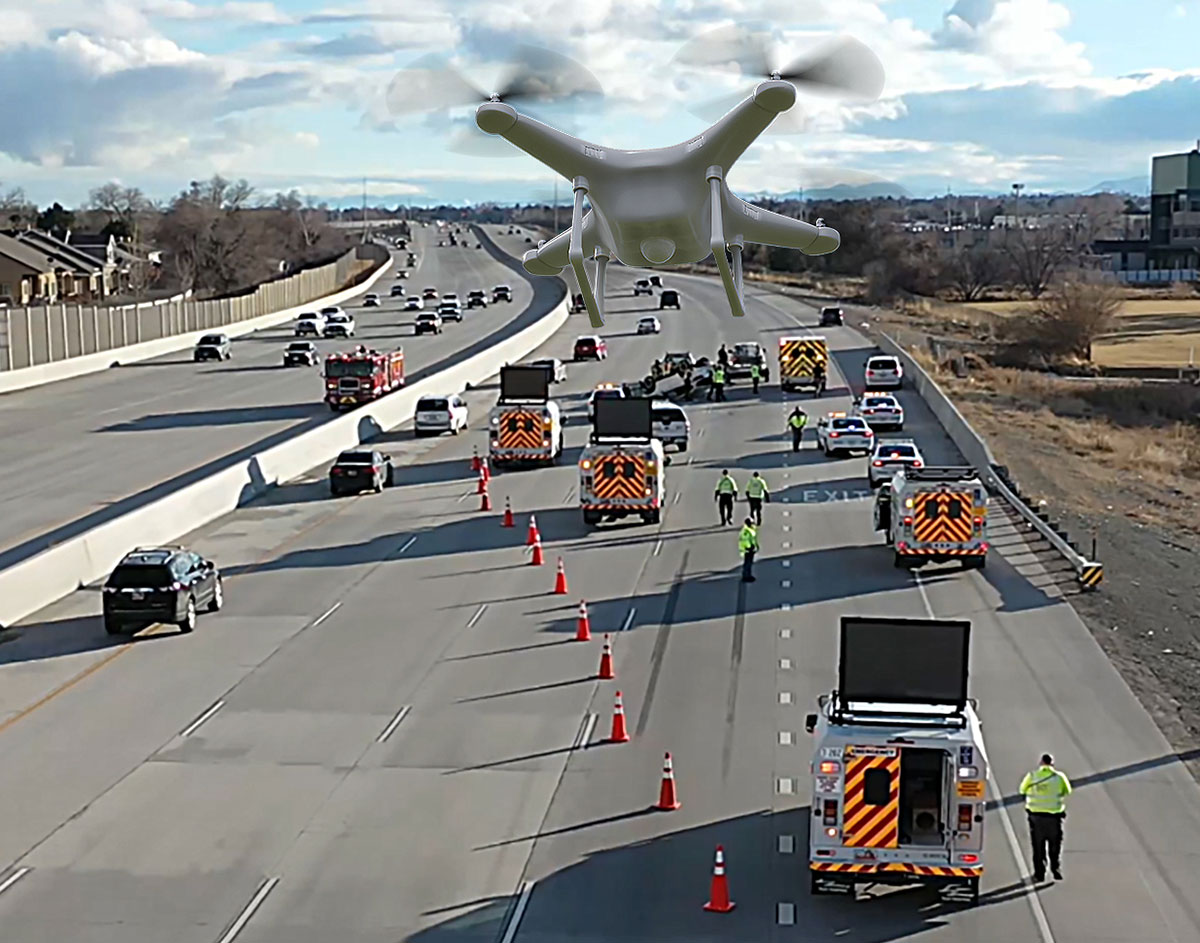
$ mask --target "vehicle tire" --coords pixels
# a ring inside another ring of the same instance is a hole
[[[678,444],[678,451],[681,453],[688,451],[689,444],[686,440]]]
[[[656,508],[650,512],[645,517],[648,524],[657,524],[661,522],[661,509]]]
[[[600,512],[589,510],[583,510],[583,516],[584,524],[588,526],[595,526],[599,524],[601,517]]]
[[[457,436],[460,431],[460,426],[456,423],[452,423],[450,430],[453,435]]]
[[[986,556],[981,557],[967,557],[963,559],[963,570],[981,570],[985,568],[986,562]]]
[[[394,465],[392,463],[388,463],[385,475],[384,483],[385,487],[391,487],[394,485],[395,475]]]
[[[120,623],[113,619],[105,615],[104,620],[104,625],[106,633],[110,636],[116,636],[122,634],[122,627]]]
[[[194,630],[196,622],[196,605],[195,598],[189,594],[184,618],[177,624],[182,634],[190,634]]]
[[[206,611],[212,613],[218,612],[223,607],[223,583],[219,576],[216,581],[212,598],[207,606]]]
[[[900,569],[911,569],[911,566],[908,560],[902,555],[898,553],[894,553],[894,567]]]

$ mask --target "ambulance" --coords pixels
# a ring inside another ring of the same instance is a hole
[[[829,355],[826,340],[823,336],[814,335],[784,336],[779,339],[778,362],[781,390],[790,391],[805,387],[815,387],[813,368],[819,363],[823,368],[827,380],[829,375]]]
[[[818,712],[806,716],[806,729],[813,737],[811,819],[808,850],[811,894],[856,894],[857,885],[929,884],[937,887],[949,898],[977,904],[983,869],[988,762],[975,701],[967,696],[970,623],[966,621],[846,616],[841,619],[837,689],[818,698]]]
[[[984,569],[989,548],[988,533],[988,492],[973,468],[952,466],[907,467],[899,470],[878,492],[874,506],[874,529],[883,533],[887,544],[893,549],[895,567],[909,569],[918,568],[930,563],[961,561],[964,569]]]
[[[526,464],[554,464],[560,460],[564,449],[564,439],[561,410],[558,404],[549,398],[549,373],[542,366],[508,366],[500,370],[501,394],[496,405],[489,413],[489,461],[492,467],[512,466]]]
[[[592,435],[579,460],[579,495],[585,525],[596,526],[603,520],[612,521],[638,514],[646,524],[660,523],[665,496],[665,466],[667,462],[663,444],[653,433],[653,401],[642,396],[597,400]]]

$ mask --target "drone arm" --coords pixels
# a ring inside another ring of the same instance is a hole
[[[707,176],[710,187],[711,227],[710,246],[725,288],[731,311],[734,317],[741,317],[745,314],[740,295],[726,255],[726,241],[722,208],[724,203],[723,196],[724,188],[720,166],[708,167]]]
[[[737,219],[736,227],[745,241],[796,249],[808,255],[824,255],[834,251],[840,246],[840,234],[834,229],[822,225],[818,226],[788,217],[754,205],[742,200],[726,190],[725,207],[730,216]]]
[[[584,263],[585,255],[583,234],[583,203],[588,191],[587,179],[577,176],[574,181],[574,200],[572,216],[572,226],[569,232],[569,245],[568,256],[582,294],[592,327],[597,329],[603,326],[603,321]]]

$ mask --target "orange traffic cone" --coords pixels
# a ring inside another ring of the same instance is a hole
[[[611,734],[608,742],[615,743],[627,742],[630,738],[627,731],[621,693],[617,690],[613,713]]]
[[[486,457],[481,459],[481,467],[480,469],[484,482],[490,482],[491,475],[488,461]]]
[[[481,495],[480,511],[492,511],[492,505],[489,493],[485,482]]]
[[[479,472],[481,468],[481,460],[479,455],[477,446],[473,446],[473,457],[471,463],[471,470],[475,472]]]
[[[577,620],[577,632],[575,638],[576,641],[591,641],[590,622],[586,602],[581,600]]]
[[[540,535],[537,526],[535,515],[531,515],[530,520],[527,537],[527,546],[531,546],[540,541]]]
[[[511,506],[510,499],[506,497],[506,502],[504,515],[502,525],[505,528],[513,528],[515,525]]]
[[[660,792],[660,798],[655,808],[662,811],[671,811],[680,808],[681,804],[677,798],[671,755],[668,751],[665,755]]]
[[[481,467],[477,481],[477,494],[484,494],[487,488],[487,480]]]
[[[607,633],[604,637],[604,643],[600,665],[597,678],[604,680],[610,680],[615,678],[611,648]]]
[[[556,579],[553,593],[557,595],[564,595],[568,593],[568,589],[563,558],[559,557],[558,561]]]
[[[533,546],[530,565],[539,566],[544,565],[544,556],[541,542],[539,537]]]
[[[724,861],[723,846],[717,845],[715,855],[715,861],[711,883],[710,900],[704,905],[703,910],[723,913],[728,913],[736,906],[730,899]]]

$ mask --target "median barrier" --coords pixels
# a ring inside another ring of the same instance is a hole
[[[192,348],[202,336],[213,333],[224,333],[232,337],[238,337],[292,320],[303,312],[343,303],[367,292],[394,265],[391,257],[366,279],[358,284],[330,295],[254,318],[225,325],[188,332],[48,363],[8,371],[0,369],[0,394],[16,391],[105,370],[111,367],[147,360],[172,352]]]
[[[354,448],[411,419],[418,399],[423,395],[459,393],[496,375],[502,365],[522,359],[546,342],[567,321],[567,306],[564,300],[533,324],[491,348],[364,407],[358,408],[317,428],[298,435],[190,485],[0,571],[0,628],[10,626],[54,601],[106,576],[125,553],[137,546],[168,543],[228,513],[274,487],[334,459],[341,450]]]

